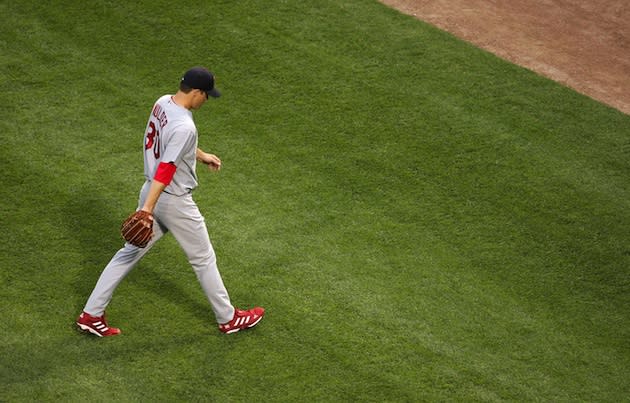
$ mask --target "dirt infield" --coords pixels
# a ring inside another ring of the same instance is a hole
[[[626,0],[528,0],[510,1],[488,0],[379,0],[384,4],[391,6],[440,28],[493,53],[500,57],[539,73],[630,115],[630,3]]]

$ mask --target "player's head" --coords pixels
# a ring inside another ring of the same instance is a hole
[[[221,94],[215,87],[215,78],[213,74],[205,68],[201,67],[194,67],[187,71],[182,78],[180,82],[180,91],[187,93],[193,90],[200,90],[206,93],[206,97],[218,98]]]

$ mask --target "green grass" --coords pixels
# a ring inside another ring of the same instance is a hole
[[[0,401],[503,401],[628,401],[630,390],[630,117],[372,1],[271,2],[262,0],[201,2],[179,5],[168,2],[0,2],[0,86],[3,102],[0,124],[2,242],[0,248]],[[202,148],[218,153],[225,165],[219,174],[199,172],[200,186],[194,195],[208,222],[223,278],[236,306],[264,305],[269,314],[257,329],[228,337],[220,334],[200,288],[177,243],[167,236],[120,285],[108,310],[111,324],[123,328],[123,336],[101,340],[77,333],[73,323],[105,264],[120,245],[119,224],[134,207],[142,178],[141,138],[152,101],[174,90],[182,72],[199,63],[215,70],[224,96],[195,113]]]

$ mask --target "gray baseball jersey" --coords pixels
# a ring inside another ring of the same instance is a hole
[[[160,162],[173,163],[178,167],[171,182],[165,189],[167,193],[179,196],[191,192],[198,184],[196,173],[196,152],[198,141],[197,130],[193,120],[191,111],[176,104],[172,99],[172,95],[164,95],[157,100],[150,115],[145,132],[144,141],[145,148],[144,157],[144,176],[149,182],[153,178]]]

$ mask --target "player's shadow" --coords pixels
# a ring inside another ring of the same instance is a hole
[[[72,262],[79,265],[78,275],[73,285],[75,290],[73,303],[79,311],[90,294],[103,269],[115,253],[125,244],[120,234],[120,228],[122,221],[126,218],[125,207],[117,205],[113,206],[105,200],[94,197],[86,196],[82,198],[70,198],[65,207],[65,215],[74,219],[64,221],[64,228],[68,236],[72,236],[80,247],[80,260]],[[205,319],[211,310],[205,298],[198,300],[190,296],[188,292],[175,282],[161,275],[148,265],[143,263],[143,258],[121,284],[127,283],[155,295],[154,300],[169,302],[189,308],[193,314]],[[175,270],[192,270],[184,254],[181,252],[181,262]],[[166,253],[160,246],[165,239],[161,239],[149,253]],[[129,208],[131,212],[135,205],[131,203]],[[114,295],[114,300],[118,297],[116,291]],[[143,301],[136,301],[140,306]],[[171,236],[167,234],[165,238]]]

